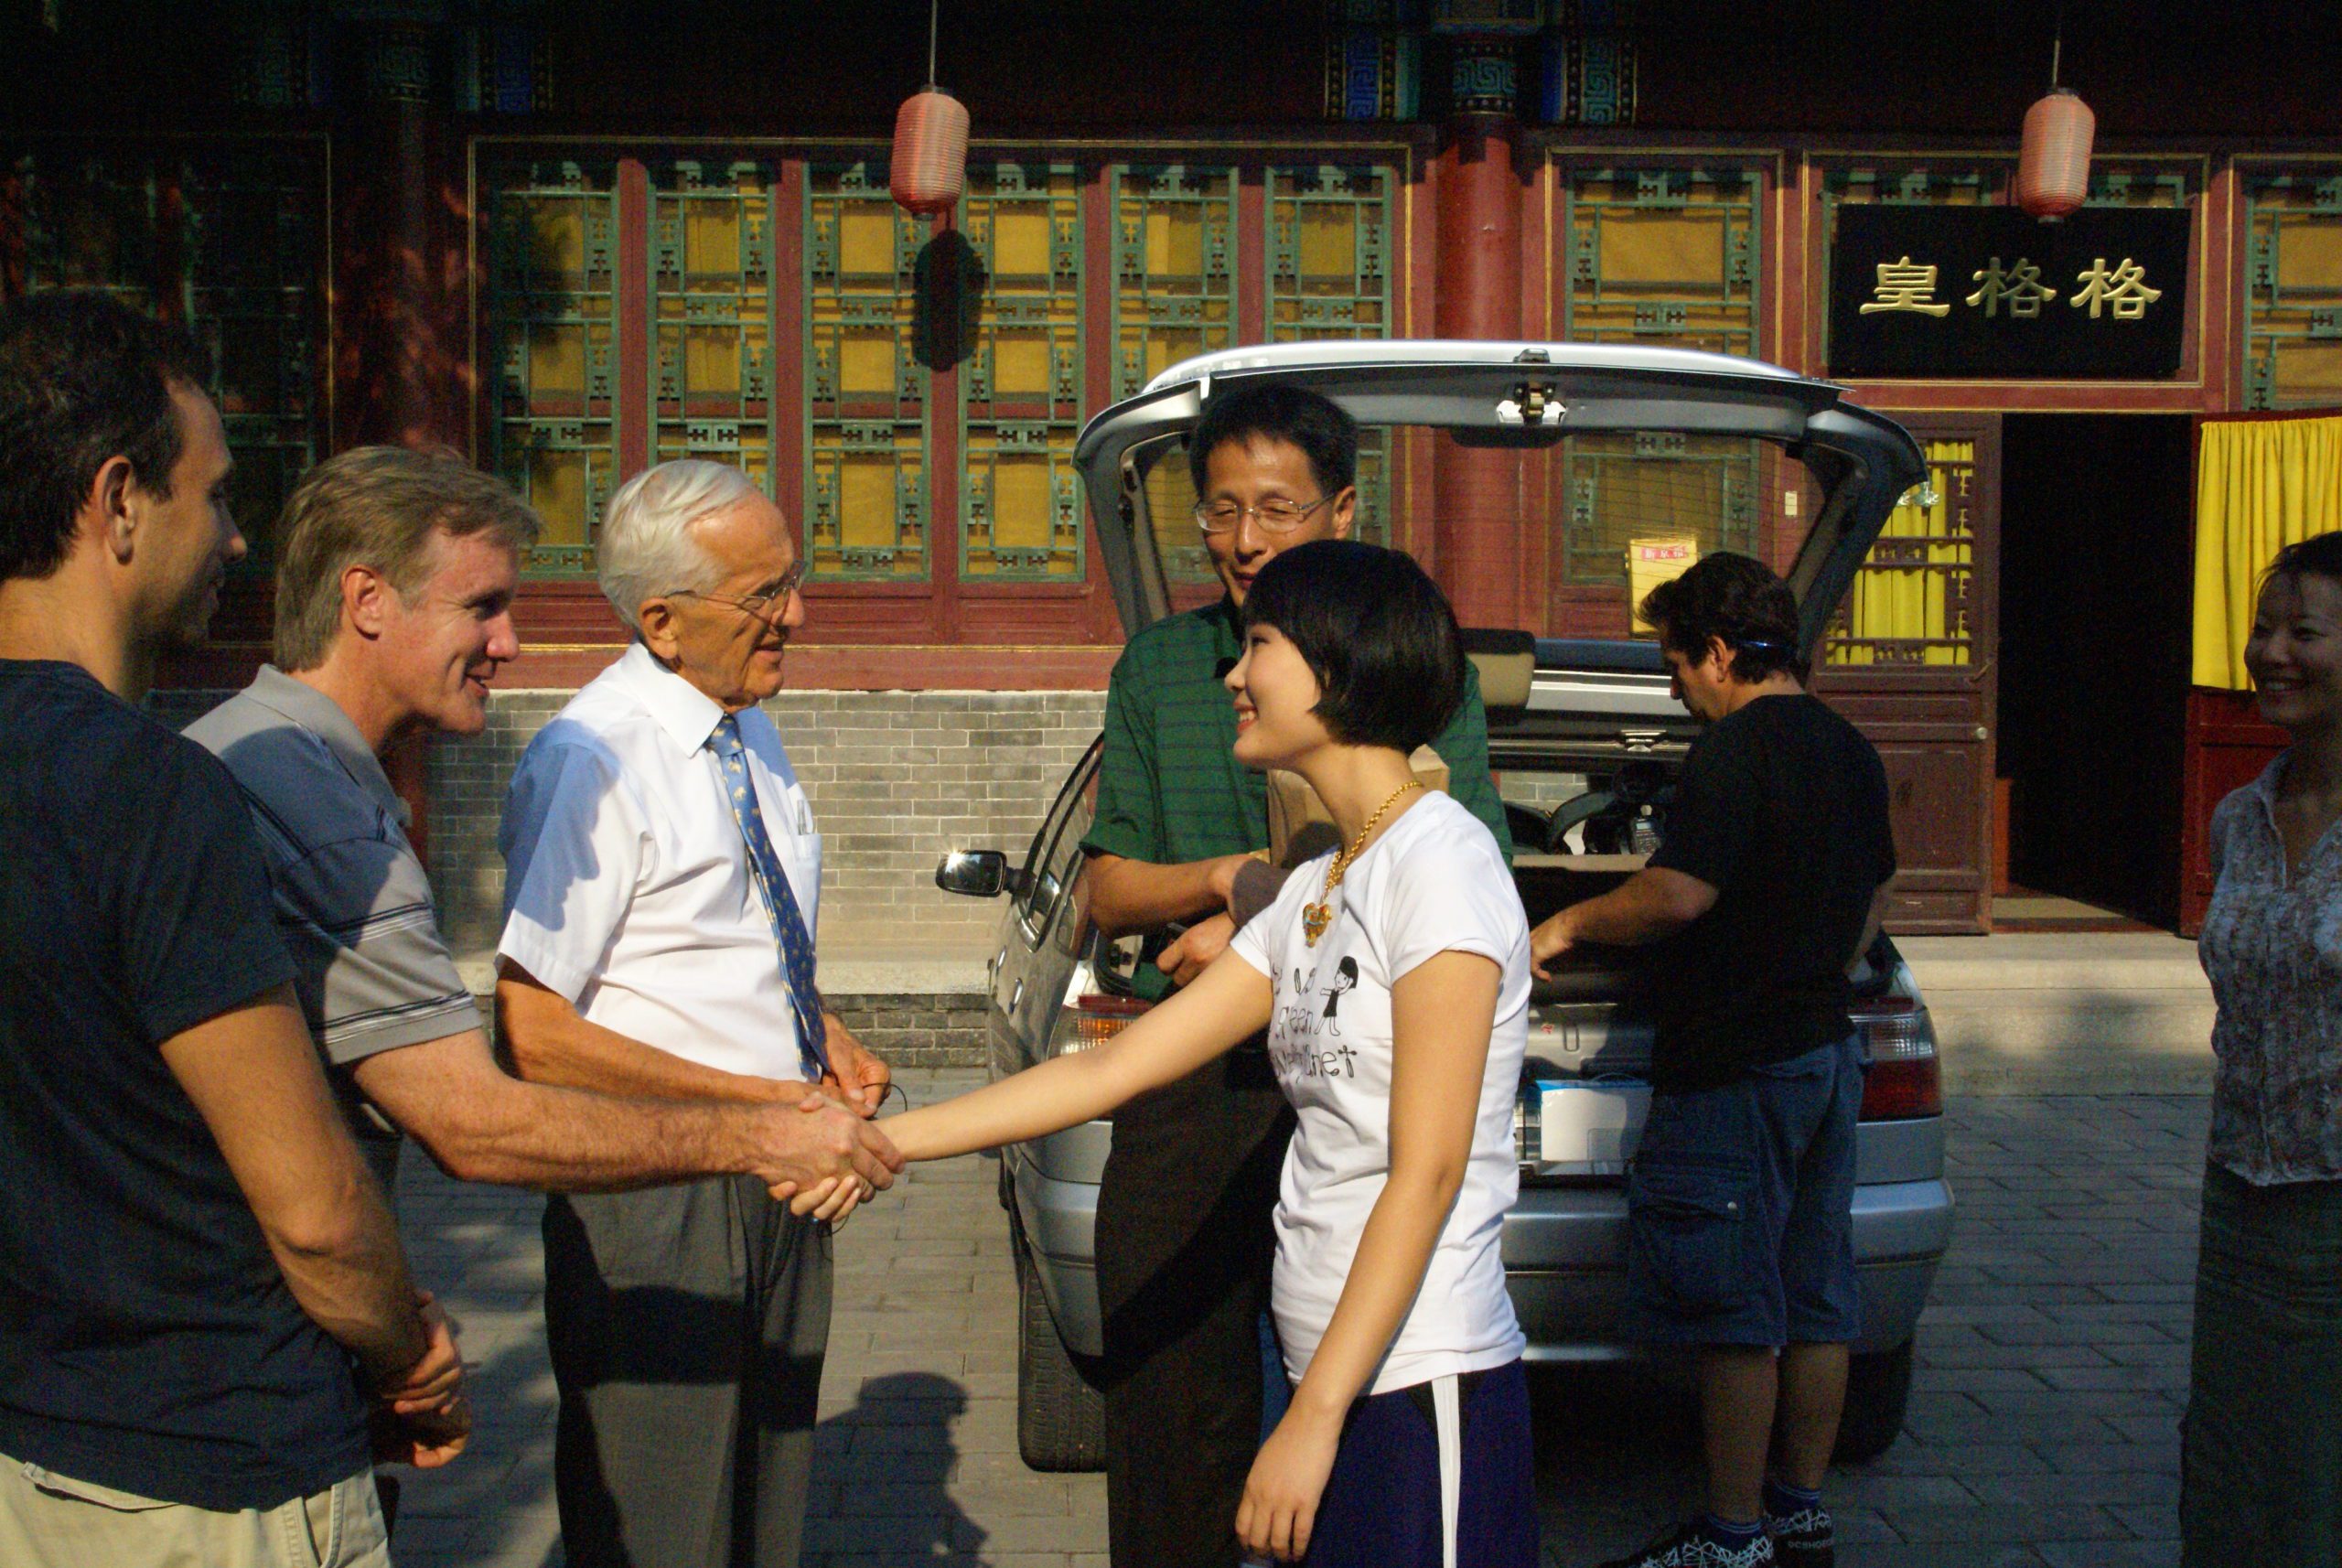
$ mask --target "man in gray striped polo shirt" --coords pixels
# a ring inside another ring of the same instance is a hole
[[[290,496],[280,527],[274,664],[186,732],[226,763],[252,808],[270,869],[277,917],[299,972],[295,989],[363,1145],[388,1185],[403,1132],[418,1139],[439,1165],[458,1178],[562,1191],[621,1189],[715,1175],[754,1175],[786,1198],[837,1174],[887,1186],[892,1150],[866,1122],[819,1099],[808,1114],[794,1092],[763,1104],[636,1100],[519,1080],[499,1068],[435,919],[429,881],[406,836],[407,813],[378,758],[403,737],[435,731],[475,735],[485,726],[489,682],[520,650],[510,614],[521,551],[536,538],[537,518],[508,486],[452,456],[378,446],[348,451],[310,470]]]

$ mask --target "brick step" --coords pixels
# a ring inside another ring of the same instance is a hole
[[[2208,1092],[2213,1067],[2210,1038],[2216,1006],[2192,943],[2164,933],[2023,933],[1978,938],[1909,938],[1899,942],[1929,1008],[1942,1051],[1946,1090],[1960,1094]]]

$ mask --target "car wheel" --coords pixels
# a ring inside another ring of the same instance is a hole
[[[1915,1340],[1907,1340],[1892,1350],[1851,1358],[1844,1405],[1833,1455],[1840,1462],[1859,1463],[1876,1458],[1889,1448],[1902,1431],[1913,1377]]]
[[[1039,1472],[1094,1472],[1105,1467],[1105,1415],[1102,1396],[1083,1374],[1080,1362],[1065,1348],[1021,1236],[1012,1239],[1017,1269],[1020,1312],[1017,1424],[1019,1454],[1027,1466]]]

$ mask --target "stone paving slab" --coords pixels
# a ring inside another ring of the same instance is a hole
[[[1910,937],[1896,941],[1920,984],[1939,1036],[1946,1090],[1961,1094],[2083,1094],[2208,1092],[2212,1067],[2209,1041],[2215,1007],[2193,943],[2163,932],[2085,933],[2028,932],[1977,937]]]
[[[2182,1095],[1969,1098],[1953,1102],[1948,1160],[1961,1209],[1956,1239],[1924,1321],[1907,1434],[1877,1462],[1834,1471],[1829,1487],[1848,1568],[2169,1568],[2178,1561],[2174,1513],[2206,1101]],[[1018,1568],[1104,1568],[1103,1478],[1029,1472],[1015,1446],[1015,1294],[993,1162],[973,1156],[916,1170],[840,1234],[835,1316],[821,1402],[806,1560],[810,1568],[943,1563]],[[544,1359],[537,1197],[448,1182],[410,1149],[399,1202],[419,1275],[461,1319],[483,1422],[468,1454],[444,1472],[407,1476],[392,1552],[404,1568],[562,1568],[550,1474],[555,1391]],[[1645,1371],[1613,1369],[1542,1374],[1534,1381],[1539,1487],[1548,1563],[1576,1568],[1631,1548],[1669,1523],[1696,1495],[1695,1427],[1689,1395]],[[979,1081],[968,1071],[906,1074],[919,1101]]]

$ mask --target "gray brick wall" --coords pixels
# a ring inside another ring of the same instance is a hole
[[[934,864],[949,848],[997,847],[1020,855],[1063,779],[1099,731],[1103,698],[1100,693],[883,693],[787,691],[766,705],[781,733],[823,832],[825,863],[821,924],[823,945],[982,947],[997,924],[999,906],[944,895],[932,885]],[[520,752],[570,696],[564,691],[512,691],[494,694],[488,730],[477,738],[441,737],[433,744],[428,767],[432,874],[448,940],[459,950],[493,945],[500,906],[503,870],[495,838],[504,793]]]
[[[865,994],[825,993],[823,999],[864,1044],[894,1068],[982,1068],[987,1064],[987,998],[981,993]]]
[[[934,864],[950,848],[997,847],[1019,858],[1062,780],[1100,729],[1103,693],[790,692],[767,703],[800,774],[824,836],[825,861],[821,933],[825,951],[844,946],[976,951],[996,929],[1001,906],[945,895],[932,885]],[[431,867],[444,932],[458,953],[492,947],[500,922],[503,866],[495,841],[505,789],[521,752],[573,693],[558,690],[513,690],[493,693],[488,729],[477,737],[439,736],[432,745],[427,768]],[[1505,796],[1546,810],[1585,787],[1578,778],[1515,775],[1504,780]],[[220,691],[167,691],[151,695],[148,708],[166,722],[181,727],[230,693]],[[911,1026],[903,1045],[923,1049],[965,1024]]]

